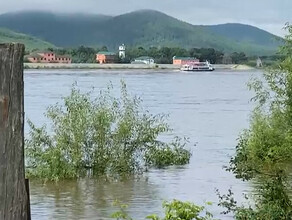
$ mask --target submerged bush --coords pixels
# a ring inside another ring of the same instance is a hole
[[[25,144],[26,162],[28,167],[27,172],[28,176],[56,180],[66,178],[74,178],[83,177],[87,175],[95,176],[102,175],[129,175],[142,173],[146,167],[153,166],[165,166],[175,164],[188,164],[191,155],[189,151],[185,149],[185,142],[178,139],[169,144],[158,140],[160,135],[171,131],[166,121],[166,116],[162,114],[157,115],[153,115],[146,111],[141,106],[141,100],[136,97],[132,97],[127,93],[126,85],[122,82],[120,98],[115,98],[112,94],[112,87],[100,92],[96,99],[92,99],[93,92],[83,94],[74,85],[69,96],[63,98],[64,105],[57,104],[49,107],[45,115],[52,123],[52,131],[48,132],[45,126],[38,128],[29,120],[30,132]],[[162,153],[166,148],[171,157],[163,158]]]
[[[151,148],[146,152],[145,157],[147,164],[157,167],[163,167],[173,165],[183,165],[188,164],[191,156],[191,152],[185,148],[187,142],[186,138],[182,144],[181,138],[177,137],[176,137],[174,141],[169,144],[163,144],[155,146]]]
[[[211,220],[213,219],[213,215],[209,212],[208,212],[204,206],[200,206],[196,205],[193,203],[189,202],[185,202],[177,200],[174,200],[170,202],[164,202],[162,206],[163,206],[165,213],[164,212],[165,217],[159,217],[155,214],[147,216],[146,219],[159,220],[194,220],[192,219],[201,220]],[[111,217],[118,220],[134,220],[128,215],[127,210],[127,205],[121,204],[119,202],[115,202],[115,205],[119,207],[120,210],[114,213],[113,213]],[[212,205],[209,203],[207,203],[207,205]]]

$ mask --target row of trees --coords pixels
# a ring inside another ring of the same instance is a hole
[[[49,48],[49,50],[54,52],[59,55],[67,55],[71,56],[73,64],[74,63],[95,63],[96,61],[96,53],[98,53],[100,51],[107,51],[107,49],[106,47],[98,48],[94,48],[81,46],[77,48],[70,48],[64,49],[66,48],[60,49],[55,49]]]
[[[168,47],[156,48],[158,47],[151,47],[148,49],[142,48],[144,47],[141,47],[137,48],[131,48],[127,49],[126,53],[127,55],[126,62],[138,56],[149,56],[154,58],[156,62],[156,63],[167,64],[171,64],[174,56],[183,57],[194,57],[199,59],[202,61],[208,60],[212,63],[221,63],[224,55],[223,53],[212,48],[195,48],[187,50],[187,49],[175,47],[172,48]]]
[[[228,64],[238,64],[247,62],[248,58],[244,52],[239,53],[235,52],[230,54],[225,54],[221,51],[216,50],[212,48],[197,48],[187,49],[176,47],[163,47],[159,48],[155,47],[146,48],[140,47],[130,47],[126,49],[126,59],[121,60],[118,55],[118,51],[116,54],[116,63],[129,63],[136,58],[142,56],[146,56],[153,57],[156,63],[163,64],[171,64],[174,56],[183,57],[192,57],[197,58],[201,61],[208,61],[214,64],[219,64],[223,63]],[[95,57],[97,52],[104,51],[108,51],[107,47],[95,48],[81,46],[77,48],[61,49],[48,49],[60,55],[64,55],[66,54],[71,56],[74,63],[96,63]]]

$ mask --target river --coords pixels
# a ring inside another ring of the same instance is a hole
[[[32,219],[38,220],[49,219],[108,219],[113,210],[112,204],[115,198],[129,206],[129,211],[135,220],[153,213],[161,214],[161,204],[163,200],[178,199],[191,201],[200,204],[210,201],[216,203],[218,199],[214,189],[218,189],[225,194],[229,188],[233,190],[237,199],[242,202],[242,193],[249,191],[249,186],[245,183],[235,179],[233,175],[222,168],[227,165],[230,157],[234,152],[238,135],[243,129],[248,127],[249,117],[252,107],[250,100],[252,93],[247,90],[246,84],[254,72],[244,71],[220,71],[196,73],[184,73],[176,71],[130,70],[26,70],[24,75],[25,87],[25,116],[38,125],[49,122],[43,115],[47,106],[61,101],[61,97],[69,94],[72,84],[76,81],[81,91],[90,91],[94,86],[96,93],[105,87],[111,82],[114,86],[114,92],[118,93],[121,78],[126,82],[130,93],[140,96],[143,100],[143,106],[153,113],[164,113],[169,114],[169,121],[176,135],[183,135],[189,137],[193,155],[189,165],[182,167],[172,167],[160,170],[152,170],[139,179],[132,179],[122,182],[108,182],[101,180],[84,179],[77,181],[68,181],[43,184],[37,181],[31,181],[31,201]],[[215,204],[208,208],[220,219],[229,219],[233,217],[220,215],[221,210]],[[27,126],[24,132],[28,132]]]

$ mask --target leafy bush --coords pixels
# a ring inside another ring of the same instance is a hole
[[[185,148],[187,142],[186,138],[184,141],[182,146],[182,140],[178,137],[176,137],[174,141],[169,144],[163,144],[155,146],[154,147],[149,149],[145,155],[145,159],[147,163],[148,164],[152,166],[160,168],[163,167],[173,165],[183,165],[188,164],[191,156],[191,152]]]
[[[112,88],[110,87],[105,91],[101,91],[95,100],[91,98],[93,91],[89,93],[83,94],[74,85],[71,94],[67,97],[63,98],[64,105],[57,104],[49,107],[45,115],[52,123],[52,131],[48,132],[45,126],[38,128],[29,120],[30,132],[25,146],[26,150],[27,174],[31,177],[35,177],[54,180],[69,178],[78,178],[86,175],[95,176],[103,175],[120,176],[139,174],[145,170],[145,167],[154,166],[165,166],[175,164],[188,164],[191,155],[189,151],[185,149],[185,142],[178,138],[174,142],[169,144],[158,140],[158,138],[161,134],[172,131],[166,121],[166,116],[162,114],[158,115],[153,115],[144,110],[141,106],[141,100],[136,97],[132,97],[127,93],[126,85],[122,82],[121,91],[121,98],[115,98],[112,94]],[[163,158],[162,154],[162,149],[175,156],[173,157]]]
[[[165,216],[161,218],[154,214],[146,217],[147,219],[158,220],[194,220],[192,219],[201,220],[209,220],[213,219],[213,215],[210,212],[206,211],[205,207],[203,206],[198,206],[190,202],[183,202],[178,200],[174,200],[170,202],[165,202],[163,203],[163,207],[165,211]],[[119,220],[132,220],[132,219],[127,213],[127,206],[123,204],[118,203],[114,203],[120,208],[120,210],[114,213],[113,213],[111,217],[116,219]],[[209,202],[208,205],[212,205]]]
[[[134,220],[128,215],[127,211],[128,205],[120,203],[120,202],[116,200],[113,204],[115,206],[119,208],[119,210],[115,212],[111,215],[111,219],[112,218],[119,220]]]
[[[242,205],[238,206],[236,201],[234,200],[232,191],[230,189],[227,195],[222,195],[218,194],[220,200],[218,205],[227,209],[221,213],[223,214],[234,213],[234,218],[238,220],[252,220],[256,219],[261,220],[284,220],[291,219],[291,209],[281,205],[288,201],[287,205],[291,207],[289,204],[289,198],[287,198],[287,194],[282,194],[284,186],[283,188],[281,180],[277,182],[273,182],[273,179],[269,179],[265,182],[261,182],[257,191],[259,194],[254,195],[255,203],[246,207]],[[250,197],[249,199],[246,195],[245,199],[250,203]]]
[[[256,94],[254,100],[258,103],[252,115],[250,128],[244,131],[240,137],[235,156],[231,160],[229,170],[233,172],[237,177],[247,181],[253,179],[257,182],[256,186],[255,203],[254,207],[239,207],[232,205],[232,201],[227,197],[221,197],[226,201],[220,204],[235,213],[235,219],[269,219],[273,220],[284,219],[292,219],[292,201],[289,195],[291,188],[290,180],[292,156],[292,72],[292,27],[288,26],[289,35],[286,38],[286,43],[280,53],[286,58],[280,62],[277,69],[273,69],[263,74],[263,79],[254,81],[249,85],[255,90]]]

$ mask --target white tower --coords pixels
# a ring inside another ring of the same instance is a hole
[[[124,59],[126,56],[125,48],[126,50],[126,48],[124,44],[123,43],[120,47],[119,45],[119,57],[122,59]]]
[[[263,65],[261,60],[258,56],[257,63],[257,67],[260,68],[258,67],[263,67]]]

